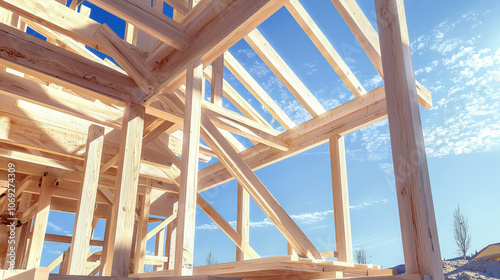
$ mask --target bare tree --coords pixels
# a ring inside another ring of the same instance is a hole
[[[217,264],[217,259],[212,253],[212,247],[210,247],[209,251],[206,257],[206,264],[209,265],[213,264]]]
[[[358,250],[355,251],[355,258],[357,263],[360,264],[366,264],[366,253],[363,246],[361,245]]]
[[[466,259],[466,255],[468,250],[471,246],[471,234],[469,228],[467,219],[463,215],[460,210],[460,206],[458,205],[454,212],[454,219],[453,223],[454,229],[454,237],[457,247],[457,251],[460,257],[463,257],[464,261]]]

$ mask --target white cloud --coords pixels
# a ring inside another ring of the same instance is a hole
[[[322,221],[328,216],[333,214],[333,210],[325,210],[327,211],[310,212],[306,212],[299,214],[289,215],[297,224],[302,225],[312,225],[318,223]],[[361,204],[348,206],[351,211],[358,211],[367,207],[378,204],[384,204],[388,202],[387,198],[381,200],[371,201],[365,202]],[[273,223],[267,218],[260,221],[251,221],[248,225],[252,228],[258,228],[270,226],[273,226]],[[195,227],[198,230],[213,230],[218,229],[217,225],[213,223],[203,224]],[[228,222],[234,229],[236,226],[236,221],[230,221]],[[313,229],[323,227],[321,226],[317,227],[310,228],[308,229]]]
[[[370,79],[364,82],[364,87],[368,87],[375,88],[379,86],[383,81],[383,79],[379,76],[381,75],[376,74]]]
[[[54,231],[58,232],[62,232],[64,229],[61,227],[57,225],[52,222],[49,221],[47,225]]]

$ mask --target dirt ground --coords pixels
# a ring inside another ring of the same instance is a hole
[[[443,261],[443,267],[444,275],[446,280],[459,280],[494,279],[500,279],[500,262],[490,258],[491,259],[483,259],[474,261],[470,260],[463,260]]]

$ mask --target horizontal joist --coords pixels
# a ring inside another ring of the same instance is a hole
[[[76,54],[53,45],[8,26],[0,24],[0,61],[7,66],[30,75],[68,88],[104,101],[123,106],[129,101],[138,102],[144,96],[143,92],[131,78],[110,68]]]
[[[362,96],[344,104],[287,131],[280,135],[289,146],[289,151],[281,151],[259,144],[245,150],[239,154],[245,162],[254,170],[256,170],[292,156],[327,142],[330,137],[334,135],[343,135],[365,126],[386,118],[386,109],[384,88],[380,87]],[[222,163],[218,162],[201,170],[199,176],[199,191],[201,192],[233,179],[232,175],[225,169]]]
[[[181,24],[168,17],[161,12],[156,10],[142,1],[124,0],[90,0],[88,1],[106,10],[139,28],[149,34],[178,49],[183,50],[186,48],[189,38],[186,36],[185,27]]]

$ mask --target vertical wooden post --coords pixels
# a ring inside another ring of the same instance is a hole
[[[175,258],[176,247],[177,237],[177,223],[178,219],[176,217],[169,225],[169,233],[170,239],[166,246],[169,246],[169,248],[168,263],[166,269],[170,270],[174,270]],[[175,202],[173,206],[173,214],[177,214],[178,212],[178,202]]]
[[[250,197],[247,191],[238,183],[237,202],[237,231],[241,236],[241,240],[242,244],[245,243],[249,244],[249,225],[250,221],[249,217],[250,207]],[[236,261],[243,261],[249,257],[238,247],[236,247]]]
[[[335,232],[336,240],[336,250],[338,253],[337,261],[353,262],[352,240],[351,233],[349,208],[348,191],[347,177],[344,140],[343,136],[336,135],[330,139],[330,144],[331,164],[333,197],[334,207]]]
[[[193,258],[196,208],[196,203],[198,180],[198,163],[200,136],[201,104],[203,100],[203,65],[200,59],[188,67],[187,72],[185,108],[184,133],[182,151],[182,161],[177,222],[178,227],[177,231],[175,256],[174,273],[175,276],[188,276],[193,274]]]
[[[144,272],[144,260],[146,253],[147,234],[149,221],[149,212],[150,206],[152,185],[152,181],[148,179],[146,190],[140,204],[140,212],[138,226],[136,245],[136,248],[134,256],[134,273],[140,273]]]
[[[406,274],[420,274],[431,275],[434,280],[444,279],[433,204],[421,122],[419,111],[416,86],[411,57],[411,53],[403,2],[402,0],[376,0],[375,5],[376,9],[385,85],[388,116],[399,210],[401,228],[406,270]]]
[[[84,174],[82,184],[82,191],[78,205],[69,256],[69,274],[74,275],[86,275],[86,260],[89,253],[91,234],[92,236],[92,225],[94,217],[94,211],[96,200],[99,177],[103,144],[104,142],[104,128],[96,125],[90,125],[86,147],[87,154],[85,159]]]
[[[56,182],[56,179],[47,176],[43,176],[42,180],[39,198],[37,208],[37,213],[34,219],[33,225],[33,229],[32,238],[30,244],[30,249],[27,261],[26,269],[31,269],[37,267],[39,267],[42,254],[43,245],[45,237],[48,221],[50,209],[50,205],[55,182]]]
[[[221,106],[222,106],[223,88],[223,77],[224,59],[224,55],[220,55],[212,64],[212,68],[211,91],[211,102],[216,105]]]
[[[103,276],[108,276],[127,277],[129,272],[131,247],[133,237],[138,184],[142,146],[144,123],[144,114],[145,110],[144,106],[132,103],[129,103],[124,112],[120,148],[119,153],[118,172],[117,172],[113,207],[112,208],[111,219],[107,221],[109,228],[107,225],[108,234],[108,238],[103,256],[104,263]]]
[[[155,244],[155,255],[158,256],[164,256],[165,242],[165,229],[161,229],[156,235]],[[163,270],[163,264],[161,267],[157,266],[153,266],[153,271],[156,271]]]

